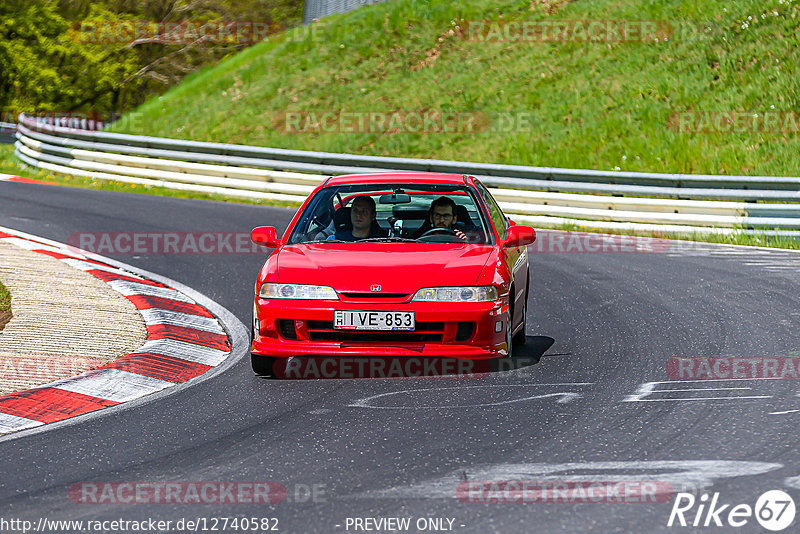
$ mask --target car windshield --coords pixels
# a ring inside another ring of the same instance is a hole
[[[354,185],[330,186],[319,191],[306,207],[290,237],[288,244],[315,242],[381,242],[466,243],[484,244],[492,242],[492,235],[488,230],[490,226],[473,190],[465,186],[430,184],[360,184]]]

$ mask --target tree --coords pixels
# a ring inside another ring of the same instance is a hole
[[[219,28],[234,21],[268,23],[270,30],[299,24],[302,17],[303,0],[103,0],[99,1],[71,0],[32,2],[24,0],[3,0],[0,8],[0,109],[11,110],[74,112],[92,110],[104,115],[121,113],[142,103],[149,97],[160,94],[199,67],[215,62],[252,44],[250,39],[219,39],[200,34],[195,38],[191,30],[204,27]],[[151,32],[136,32],[143,27],[142,21],[152,21]],[[169,34],[167,23],[178,29]],[[177,35],[177,40],[164,38]]]

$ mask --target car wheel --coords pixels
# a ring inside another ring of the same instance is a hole
[[[251,365],[254,373],[261,376],[274,376],[273,366],[275,358],[251,353]]]
[[[526,340],[526,324],[528,293],[528,286],[526,285],[525,297],[524,297],[522,313],[522,322],[520,331],[513,337],[513,344],[520,346],[525,344]]]

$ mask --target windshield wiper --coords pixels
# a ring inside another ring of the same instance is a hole
[[[399,237],[377,237],[375,238],[370,238],[358,240],[358,242],[416,242],[418,240]]]
[[[330,243],[346,243],[350,241],[346,241],[333,239],[327,240],[329,239],[325,239],[323,240],[308,240],[296,242],[291,244],[295,245],[304,244],[309,244]]]
[[[309,240],[291,243],[295,245],[302,244],[336,243],[370,242],[419,242],[415,239],[411,239],[398,237],[379,237],[375,238],[358,239],[355,241],[333,239],[317,240]]]

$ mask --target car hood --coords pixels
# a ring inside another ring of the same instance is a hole
[[[278,281],[282,283],[314,284],[331,286],[338,291],[355,292],[370,292],[372,285],[380,285],[383,293],[411,293],[423,287],[474,285],[493,250],[492,246],[468,244],[462,245],[427,243],[327,243],[285,246],[278,254]]]

